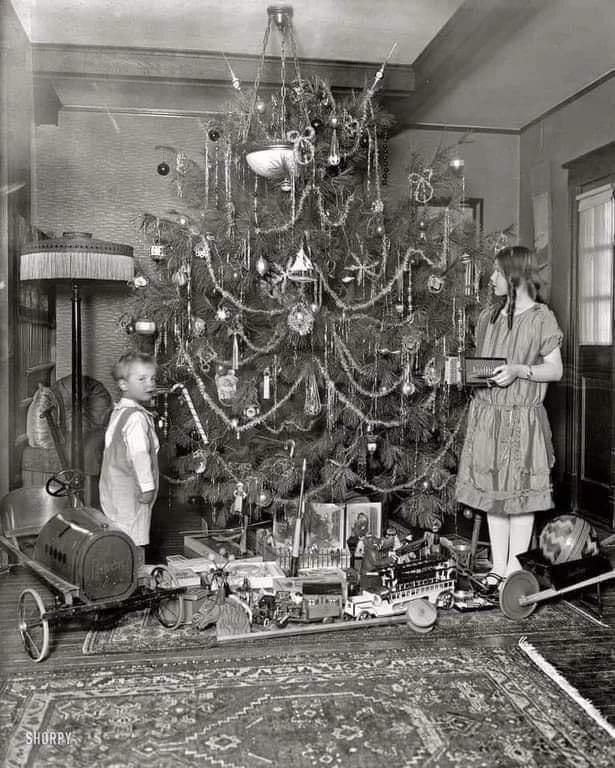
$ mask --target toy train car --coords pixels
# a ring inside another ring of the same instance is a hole
[[[289,622],[307,623],[334,620],[342,617],[345,599],[344,584],[341,580],[321,581],[311,581],[307,578],[295,578],[291,579],[274,579],[275,591],[274,595],[265,595],[261,597],[253,616],[256,623],[267,624],[273,622],[279,626],[284,626]]]

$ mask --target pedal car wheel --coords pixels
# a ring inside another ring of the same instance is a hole
[[[154,608],[154,614],[158,620],[165,628],[176,629],[182,624],[184,615],[184,608],[182,595],[161,596],[157,601]],[[155,566],[151,573],[151,578],[154,590],[164,590],[175,589],[179,586],[176,579],[165,565]]]
[[[43,660],[48,656],[50,636],[48,620],[44,619],[45,607],[42,598],[36,590],[28,588],[21,593],[18,603],[18,610],[19,630],[26,652],[36,663]]]
[[[519,605],[519,599],[539,592],[539,585],[535,575],[526,570],[521,570],[513,573],[506,578],[501,587],[499,595],[499,601],[502,612],[511,620],[521,620],[526,618],[536,609],[536,603],[525,605]]]

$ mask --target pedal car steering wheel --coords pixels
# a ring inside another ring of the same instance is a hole
[[[84,486],[84,475],[80,470],[74,469],[67,469],[59,472],[50,477],[47,481],[45,487],[48,494],[54,497],[67,497],[82,491]]]

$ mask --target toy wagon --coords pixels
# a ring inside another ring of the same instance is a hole
[[[614,553],[604,548],[599,548],[595,532],[588,522],[576,515],[560,515],[546,525],[540,537],[540,547],[517,556],[523,568],[508,576],[501,586],[499,600],[502,611],[509,619],[518,620],[526,618],[534,611],[539,602],[596,586],[598,598],[598,612],[601,613],[600,584],[615,579]]]
[[[49,653],[51,627],[73,618],[85,618],[95,625],[108,625],[124,613],[149,606],[163,626],[176,629],[183,621],[183,588],[179,587],[172,573],[163,565],[147,568],[141,565],[141,553],[128,535],[113,526],[99,510],[79,504],[75,506],[69,504],[67,496],[75,497],[74,491],[80,482],[79,474],[67,469],[49,479],[46,488],[22,488],[8,494],[2,501],[0,509],[1,533],[0,544],[14,560],[39,576],[55,595],[54,606],[48,607],[36,588],[25,588],[18,599],[18,626],[25,650],[34,661],[41,662]],[[36,535],[31,555],[25,552],[25,539]]]

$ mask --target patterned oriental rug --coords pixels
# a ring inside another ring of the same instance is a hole
[[[437,624],[427,637],[455,640],[471,641],[491,636],[517,638],[522,635],[550,635],[558,638],[578,636],[579,632],[588,633],[603,633],[607,631],[604,625],[565,601],[544,604],[523,622],[515,622],[505,617],[499,609],[461,613],[455,610],[439,611]],[[162,627],[156,619],[144,612],[125,615],[118,625],[111,629],[88,632],[82,649],[85,655],[110,654],[133,652],[170,652],[209,647],[216,643],[215,630],[200,631],[189,626],[173,631]],[[418,637],[423,644],[425,635],[416,636],[405,624],[379,628],[369,628],[360,627],[355,631],[332,634],[313,635],[301,638],[301,643],[329,648],[334,636],[336,647],[354,647],[368,641],[397,642]],[[286,648],[293,638],[263,640],[272,647],[281,644]]]
[[[267,659],[258,665],[228,661],[204,663],[202,657],[186,662],[122,667],[109,671],[87,671],[21,676],[3,684],[0,694],[0,752],[4,750],[7,768],[92,766],[112,768],[187,768],[198,765],[226,768],[290,767],[389,768],[514,768],[606,768],[615,765],[615,742],[516,647],[486,649],[430,647],[383,653],[329,651],[315,660]],[[32,734],[64,733],[62,745],[38,744]]]

